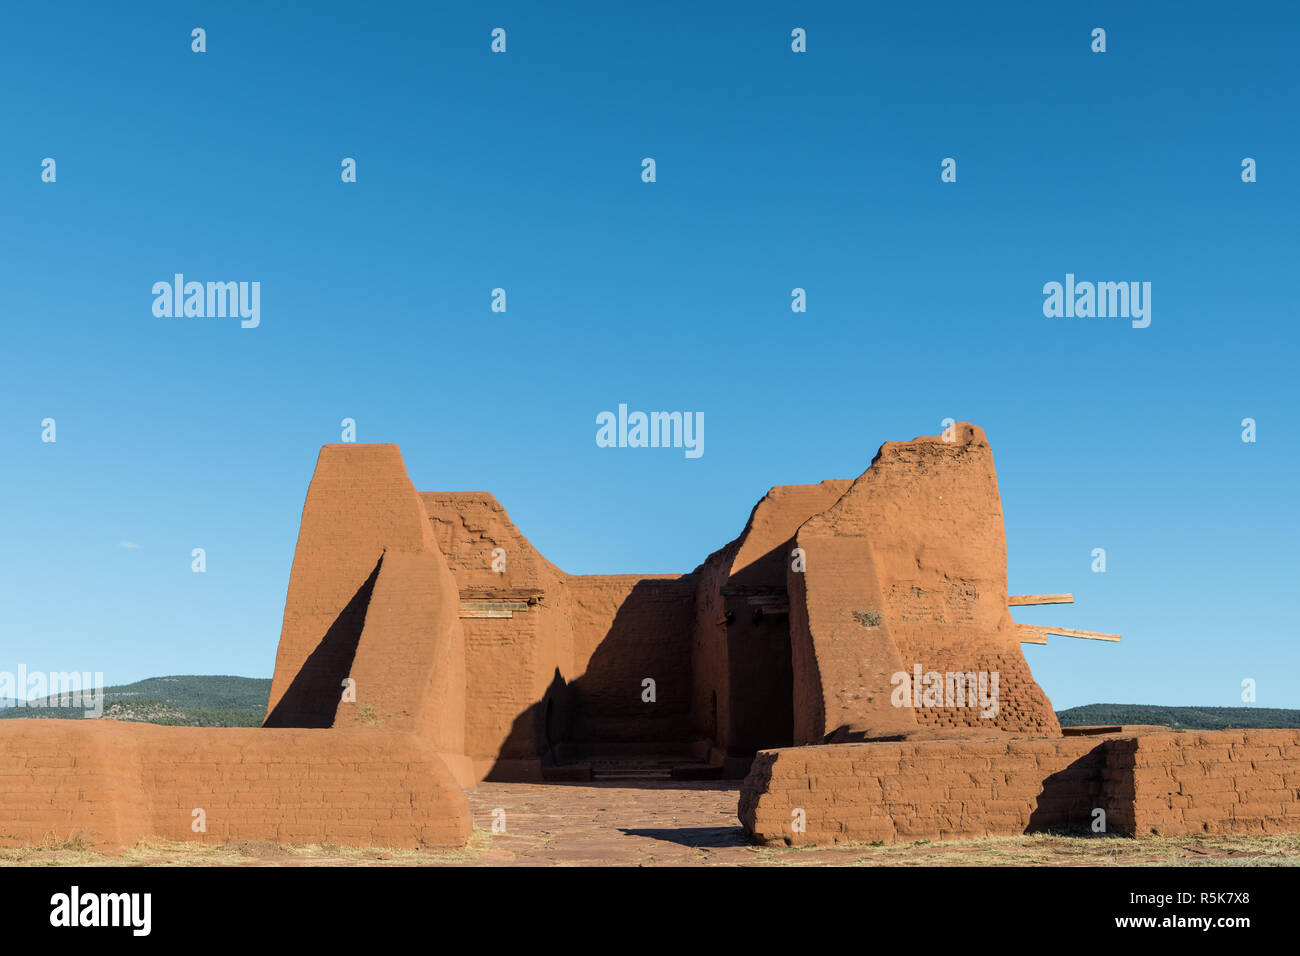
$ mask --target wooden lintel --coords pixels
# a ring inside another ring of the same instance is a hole
[[[544,589],[520,587],[515,588],[499,587],[468,586],[459,589],[459,597],[462,602],[469,601],[479,602],[484,601],[524,602],[530,605],[541,604],[545,594]]]
[[[1018,630],[1021,643],[1046,644],[1048,635],[1116,642],[1121,641],[1121,635],[1067,628],[1022,624],[1018,624]]]
[[[467,600],[461,599],[459,606],[459,618],[512,618],[516,611],[526,611],[531,605],[525,601],[503,601]]]
[[[1074,603],[1073,594],[1047,594],[1013,595],[1008,596],[1008,607],[1037,605],[1070,604]]]

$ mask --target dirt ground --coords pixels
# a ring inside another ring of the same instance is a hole
[[[748,845],[736,817],[738,791],[733,784],[649,782],[634,784],[483,784],[468,793],[477,828],[467,848],[451,851],[419,851],[327,846],[289,847],[244,842],[220,847],[183,843],[147,842],[116,856],[94,852],[75,840],[29,848],[0,849],[0,865],[159,865],[308,866],[312,865],[405,866],[578,866],[605,865],[651,866],[984,865],[1300,865],[1300,834],[1280,836],[1215,836],[1133,839],[1116,836],[1068,836],[1039,834],[958,841],[876,845],[862,844],[799,848],[767,848]],[[494,810],[504,813],[504,832],[493,832]]]

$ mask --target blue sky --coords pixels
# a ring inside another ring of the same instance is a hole
[[[536,546],[568,572],[688,571],[737,533],[768,486],[859,475],[883,441],[939,433],[944,417],[981,424],[992,442],[1004,501],[1011,592],[1074,591],[1076,606],[1017,610],[1018,620],[1123,633],[1122,645],[1060,639],[1025,653],[1052,701],[1239,705],[1242,678],[1256,679],[1259,706],[1300,707],[1300,653],[1295,619],[1297,276],[1296,8],[1290,4],[924,4],[133,4],[45,4],[26,7],[20,26],[0,34],[0,261],[6,298],[0,344],[2,670],[101,670],[111,684],[171,673],[271,674],[300,510],[317,451],[353,417],[359,441],[397,442],[420,490],[490,489]],[[618,406],[704,412],[706,453],[596,447],[594,416]],[[1042,286],[1071,272],[1083,280],[1152,282],[1152,322],[1044,318]],[[261,323],[153,316],[151,286],[177,272],[198,280],[261,282]],[[507,53],[489,52],[492,28],[507,29]],[[791,288],[807,289],[808,312],[791,313]],[[957,183],[940,183],[942,158],[957,159]],[[791,53],[792,28],[807,29],[808,53]],[[492,288],[507,289],[507,313],[489,311]],[[358,182],[340,182],[342,158],[357,159]],[[1090,52],[1092,28],[1107,29],[1107,53]],[[207,53],[191,52],[191,28],[207,29]],[[1241,182],[1242,158],[1258,161],[1258,183]],[[1257,419],[1258,442],[1241,442],[1242,418]],[[193,547],[207,550],[207,573],[190,572]],[[1107,573],[1090,572],[1094,547],[1107,549]],[[57,182],[41,182],[42,158],[57,160]],[[40,442],[44,418],[57,420],[57,443]],[[641,182],[642,158],[656,159],[657,182]]]

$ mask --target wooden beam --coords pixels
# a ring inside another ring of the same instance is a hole
[[[1074,603],[1073,594],[1047,594],[1013,595],[1008,596],[1008,607],[1037,605],[1068,604]]]
[[[512,618],[516,611],[526,611],[531,605],[525,601],[502,601],[468,600],[462,599],[459,604],[459,618]]]
[[[526,588],[522,587],[514,588],[483,586],[469,586],[459,589],[459,596],[461,601],[508,601],[525,602],[530,605],[541,603],[545,594],[544,590],[537,588]]]
[[[1121,635],[1066,628],[1022,624],[1018,624],[1018,630],[1021,643],[1046,644],[1049,635],[1117,642],[1121,641]]]

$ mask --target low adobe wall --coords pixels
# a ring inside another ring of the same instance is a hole
[[[744,827],[759,843],[795,845],[821,843],[953,839],[1090,827],[1097,809],[1105,810],[1108,831],[1142,836],[1204,833],[1300,832],[1300,730],[1172,732],[1124,736],[880,742],[803,747],[759,752],[741,791],[738,813]],[[794,810],[803,809],[807,828],[800,832],[792,827]]]
[[[1154,734],[1111,741],[1113,775],[1127,801],[1110,818],[1135,835],[1185,835],[1203,833],[1300,833],[1300,730],[1248,730]]]
[[[740,792],[739,817],[746,830],[759,842],[791,845],[842,842],[896,842],[977,837],[1088,824],[1094,807],[1106,805],[1102,791],[1105,756],[1096,738],[1005,738],[1001,739],[854,743],[803,747],[759,752]],[[792,828],[794,810],[803,809],[807,828],[801,833]]]
[[[466,798],[431,745],[413,734],[361,729],[314,730],[233,728],[199,729],[106,721],[12,720],[0,722],[0,845],[19,846],[79,837],[98,849],[116,850],[150,837],[218,844],[238,840],[404,847],[462,846],[473,827]],[[206,833],[192,831],[196,807],[205,811]]]

